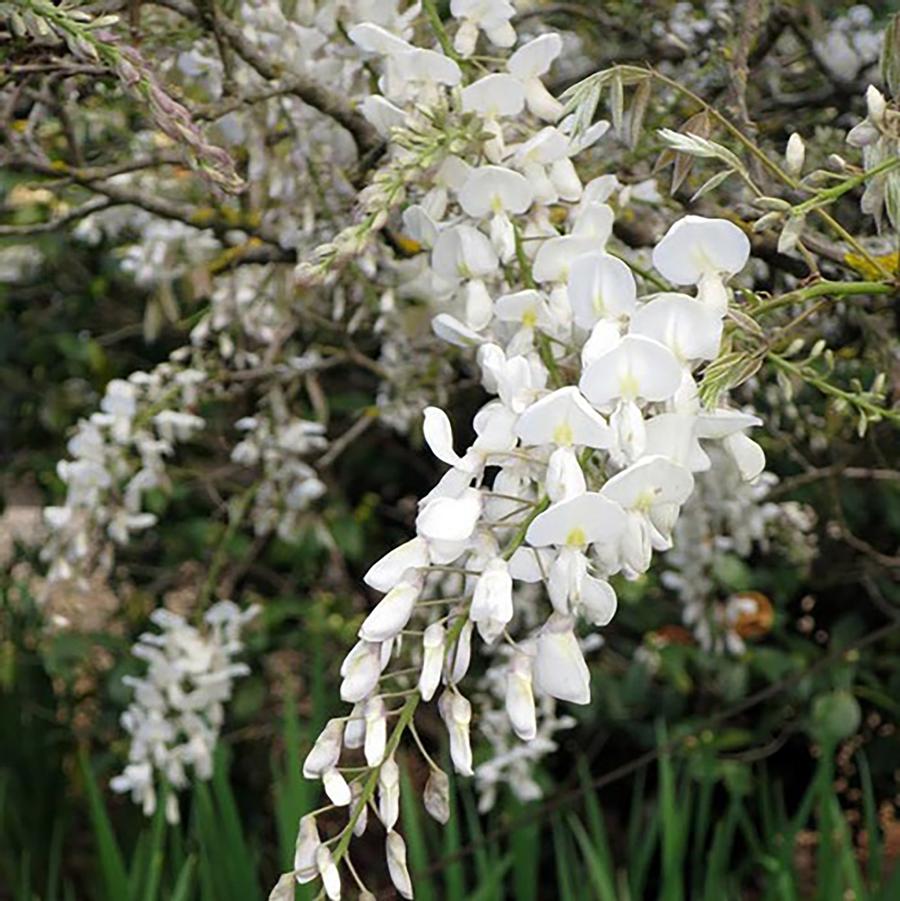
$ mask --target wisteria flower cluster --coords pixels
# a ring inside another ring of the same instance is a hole
[[[514,734],[527,743],[538,736],[536,696],[584,705],[590,701],[589,672],[575,631],[578,620],[602,628],[614,617],[617,603],[611,576],[634,578],[647,571],[654,551],[668,550],[681,507],[691,495],[695,473],[710,468],[704,442],[714,442],[734,459],[743,477],[751,481],[764,469],[763,451],[745,434],[759,419],[723,405],[711,410],[701,407],[694,372],[718,355],[729,297],[727,281],[747,264],[750,244],[741,230],[728,221],[687,216],[674,224],[654,249],[653,263],[667,289],[641,296],[629,265],[607,251],[615,213],[606,202],[615,181],[603,176],[583,186],[571,158],[604,134],[606,122],[581,135],[571,134],[571,122],[553,126],[562,111],[539,83],[562,47],[556,35],[546,34],[516,49],[503,68],[466,82],[458,62],[438,51],[415,48],[376,25],[363,24],[350,31],[351,39],[384,60],[383,90],[366,105],[370,115],[389,115],[399,124],[425,106],[482,118],[485,141],[470,160],[451,155],[442,163],[438,186],[403,211],[406,232],[427,251],[428,270],[442,309],[433,319],[434,332],[453,345],[474,349],[488,401],[472,420],[476,440],[459,455],[448,415],[436,406],[425,410],[424,440],[449,471],[419,505],[415,536],[371,567],[365,582],[385,595],[360,626],[359,641],[342,664],[341,698],[354,706],[349,716],[330,720],[305,761],[304,776],[321,778],[331,803],[350,812],[336,849],[320,841],[312,814],[301,823],[294,877],[302,882],[321,876],[329,898],[341,895],[338,868],[352,835],[365,827],[367,806],[374,796],[387,836],[387,863],[399,893],[411,898],[403,841],[397,831],[399,780],[394,751],[419,702],[438,698],[455,770],[472,776],[471,705],[462,688],[478,643],[509,647],[494,678],[505,683],[505,711]],[[539,625],[523,629],[516,598],[536,583],[544,585],[548,600]],[[443,819],[447,778],[426,754],[432,774],[424,797],[430,813]],[[341,766],[342,750],[362,747],[367,767],[349,783]],[[408,668],[409,659],[420,661],[416,685],[391,670]],[[464,18],[457,43],[467,49],[472,18]],[[272,897],[287,896],[292,875],[287,873]],[[402,709],[390,710],[390,698],[406,698]],[[400,714],[390,735],[388,718]],[[551,220],[551,207],[565,211]]]
[[[231,601],[219,601],[205,612],[203,629],[191,625],[181,616],[161,607],[150,615],[158,631],[142,634],[131,652],[148,666],[144,676],[124,678],[134,693],[134,700],[122,716],[122,725],[131,740],[126,769],[110,782],[114,791],[129,794],[148,816],[156,809],[161,785],[165,787],[165,814],[170,824],[180,821],[177,791],[189,785],[191,776],[206,781],[213,775],[213,757],[224,718],[224,705],[231,697],[234,681],[250,672],[246,664],[234,660],[242,652],[241,630],[259,612],[255,607],[242,611]]]

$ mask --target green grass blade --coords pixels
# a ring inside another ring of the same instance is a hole
[[[512,873],[514,901],[537,901],[538,897],[540,861],[540,843],[541,829],[537,820],[527,823],[519,823],[509,836],[510,852],[513,858]],[[525,808],[523,804],[515,803],[512,807],[511,815],[515,821],[521,821]]]
[[[682,857],[683,839],[687,832],[687,826],[690,821],[690,805],[676,803],[675,774],[671,758],[668,753],[660,753],[658,760],[659,798],[659,815],[661,824],[662,844],[662,889],[660,897],[667,901],[684,901],[684,870]],[[657,741],[660,747],[665,745],[667,738],[664,724],[660,723],[657,729]]]
[[[195,867],[195,862],[194,857],[190,856],[186,858],[177,878],[171,895],[169,901],[189,901],[192,892]]]
[[[573,813],[567,818],[570,829],[580,849],[597,896],[602,901],[618,901],[614,883],[615,877],[615,872],[610,863],[609,849],[599,846],[592,842],[581,822]]]
[[[109,901],[121,901],[129,896],[129,888],[128,879],[121,851],[115,837],[115,833],[93,773],[86,751],[82,747],[79,751],[79,760],[87,796],[89,813],[100,863],[104,892]]]
[[[557,879],[557,895],[558,901],[584,901],[584,894],[576,894],[573,877],[576,872],[576,861],[559,818],[554,816],[552,828],[554,853]]]

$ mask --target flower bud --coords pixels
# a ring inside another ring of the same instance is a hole
[[[392,830],[399,817],[400,776],[398,767],[392,755],[383,762],[379,772],[378,787],[379,793],[378,808],[379,816],[386,830]]]
[[[423,800],[427,812],[439,823],[446,824],[450,817],[449,794],[450,789],[449,778],[443,770],[437,769],[432,769],[425,786]]]
[[[351,800],[351,792],[349,786],[344,777],[337,769],[332,769],[325,772],[322,777],[323,785],[326,794],[330,801],[337,806],[346,806],[350,804]]]
[[[396,889],[404,898],[413,899],[413,894],[410,876],[406,860],[406,847],[403,838],[397,833],[392,830],[387,833],[386,844],[386,856],[390,877]]]
[[[874,124],[880,124],[883,122],[887,106],[886,100],[883,94],[873,85],[869,85],[866,92],[866,98],[868,117]]]
[[[452,662],[449,681],[455,683],[461,681],[467,673],[471,657],[471,636],[473,628],[471,621],[467,619],[462,627],[454,649],[452,653]]]
[[[426,628],[423,638],[423,658],[418,687],[423,700],[427,702],[431,700],[439,684],[444,661],[445,630],[441,623],[432,623]]]
[[[526,654],[516,653],[510,661],[507,671],[507,680],[505,700],[506,708],[511,724],[518,737],[524,741],[529,741],[536,736],[536,717],[531,675],[532,661]]]
[[[783,217],[779,212],[772,211],[765,214],[756,221],[753,226],[754,233],[759,233],[764,231],[773,226],[778,225]]]
[[[374,697],[369,699],[365,706],[365,734],[364,751],[367,763],[370,767],[374,767],[381,763],[385,753],[387,724],[384,703],[380,697]]]
[[[352,709],[345,726],[343,740],[344,746],[348,749],[357,749],[363,747],[365,739],[366,722],[365,721],[365,702],[357,702]]]
[[[320,777],[325,771],[333,769],[337,765],[340,755],[343,732],[343,721],[336,718],[330,720],[320,734],[305,760],[303,766],[303,776],[308,779],[314,779]]]
[[[353,830],[354,836],[359,837],[364,834],[367,826],[368,808],[367,804],[361,803],[362,789],[361,783],[357,781],[351,785],[352,803],[350,817],[356,816],[356,818]],[[358,808],[359,810],[358,816],[355,815]]]
[[[420,591],[420,585],[409,582],[401,582],[388,592],[366,618],[359,630],[359,635],[363,640],[373,642],[383,642],[395,637],[405,628],[411,616]]]
[[[295,877],[293,872],[288,872],[281,875],[278,881],[271,891],[268,897],[268,901],[294,901],[295,895]]]
[[[337,867],[334,862],[331,852],[327,845],[320,845],[316,851],[316,865],[322,880],[327,897],[332,901],[339,901],[341,894],[340,876]]]
[[[786,159],[786,167],[789,174],[793,176],[798,176],[802,171],[805,158],[805,146],[803,141],[799,134],[795,132],[791,134],[788,141],[785,155]]]
[[[375,688],[382,671],[381,658],[381,648],[379,644],[360,641],[353,648],[342,663],[340,674],[343,678],[340,689],[341,700],[350,703],[357,703],[367,697]]]
[[[316,860],[316,853],[321,843],[314,816],[309,814],[301,818],[296,841],[293,865],[297,882],[304,884],[314,880],[319,875]]]
[[[441,696],[438,706],[448,731],[451,756],[455,769],[460,775],[473,776],[472,761],[472,752],[470,738],[471,706],[467,699],[456,691],[446,690]]]
[[[427,544],[422,538],[416,537],[392,550],[373,565],[367,572],[364,577],[366,584],[378,591],[387,592],[403,579],[408,570],[421,568],[428,565],[428,555]]]
[[[494,643],[513,616],[512,591],[512,582],[506,561],[498,557],[488,563],[476,584],[470,609],[470,618],[477,626],[482,639],[487,643]]]

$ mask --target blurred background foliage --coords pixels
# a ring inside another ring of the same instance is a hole
[[[297,818],[317,804],[317,788],[300,777],[300,762],[317,730],[336,709],[337,667],[371,601],[360,587],[366,567],[410,533],[416,500],[440,475],[415,432],[409,439],[379,425],[360,434],[331,467],[325,500],[296,543],[226,533],[217,483],[204,477],[220,449],[201,445],[179,456],[175,490],[151,499],[165,526],[140,536],[122,556],[115,588],[54,592],[39,610],[39,508],[62,492],[54,470],[74,422],[94,410],[109,379],[154,366],[180,344],[202,304],[202,272],[178,278],[163,292],[146,292],[123,267],[120,241],[89,246],[64,230],[22,238],[0,236],[0,441],[4,506],[0,544],[0,898],[246,901],[265,897],[277,874],[290,865]],[[764,595],[770,615],[744,625],[745,651],[736,655],[707,652],[681,627],[681,606],[657,575],[617,585],[621,609],[593,660],[593,702],[571,712],[578,720],[537,774],[546,799],[523,805],[504,789],[490,817],[481,816],[471,785],[457,785],[455,816],[443,830],[427,820],[411,792],[402,793],[413,880],[422,899],[545,899],[900,898],[900,745],[896,730],[900,693],[900,437],[888,423],[873,427],[861,440],[811,392],[795,404],[763,372],[748,390],[767,427],[768,467],[782,478],[774,492],[815,510],[815,557],[803,566],[775,547],[746,558],[724,551],[713,572],[721,598],[749,590]],[[128,750],[117,720],[130,695],[120,679],[138,667],[128,650],[159,601],[187,613],[212,570],[216,594],[264,606],[249,632],[245,656],[254,671],[237,685],[214,778],[186,798],[182,827],[167,826],[159,812],[152,821],[105,787]],[[546,4],[547,21],[579,30],[598,48],[597,68],[612,60],[678,57],[658,28],[675,3],[604,2],[600,16],[619,24],[613,48],[591,17],[600,4]],[[833,126],[849,109],[862,116],[861,90],[807,73],[807,102],[751,96],[754,120],[771,133],[820,134],[825,154]],[[887,368],[893,392],[900,381],[896,309],[847,309],[821,325],[860,375]],[[43,220],[55,197],[26,174],[1,171],[4,223],[20,225]],[[375,376],[338,370],[320,377],[331,415],[349,422],[374,402]],[[785,4],[817,28],[849,3]],[[380,873],[382,852],[376,839],[359,851],[358,868]],[[712,57],[694,78],[714,84],[725,64]],[[478,390],[465,387],[454,402],[459,409],[478,405]],[[443,733],[436,718],[420,727],[437,744]],[[893,10],[888,2],[867,4],[877,21]],[[55,629],[56,615],[78,624],[78,629]],[[422,781],[410,760],[405,779]],[[624,166],[645,166],[637,152]],[[208,420],[226,412],[203,409]]]

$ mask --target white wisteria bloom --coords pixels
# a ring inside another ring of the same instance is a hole
[[[570,267],[567,284],[569,301],[571,305],[575,324],[589,331],[600,319],[616,319],[629,316],[634,310],[636,299],[636,284],[630,269],[620,260],[602,252],[591,252],[576,259]]]
[[[521,46],[511,55],[507,62],[507,70],[514,76],[522,81],[525,86],[526,103],[529,110],[540,119],[552,122],[557,121],[563,112],[563,106],[547,89],[541,80],[541,76],[545,75],[562,51],[562,39],[557,33],[544,34]]]
[[[242,650],[241,629],[259,612],[255,606],[242,611],[230,601],[220,601],[207,611],[204,618],[206,628],[202,631],[188,624],[182,617],[160,607],[150,617],[159,631],[141,634],[133,649],[132,654],[148,664],[144,677],[125,677],[124,683],[134,690],[134,699],[120,720],[130,736],[129,762],[123,773],[111,779],[110,786],[115,792],[129,792],[148,817],[157,807],[157,779],[165,782],[170,792],[165,806],[168,822],[177,822],[180,816],[175,792],[187,786],[189,770],[202,781],[212,777],[214,753],[224,719],[224,704],[230,699],[234,680],[250,672],[245,664],[234,662],[234,657]]]
[[[569,447],[576,446],[598,448],[610,447],[612,436],[606,421],[588,403],[577,387],[569,386],[554,391],[530,405],[518,419],[516,431],[524,446],[533,445],[553,444],[559,447]]]
[[[489,41],[497,47],[506,48],[513,46],[516,40],[516,33],[510,21],[515,14],[515,8],[509,0],[451,0],[450,9],[451,15],[462,21],[454,39],[454,48],[461,56],[468,57],[474,52],[479,30],[484,32]]]
[[[590,673],[573,630],[574,622],[572,618],[554,613],[541,630],[537,639],[537,650],[534,662],[534,684],[537,689],[555,698],[577,704],[588,704],[590,700]]]
[[[742,230],[731,221],[688,215],[674,223],[653,251],[653,265],[667,279],[677,285],[697,285],[698,298],[720,314],[724,314],[728,303],[726,280],[742,270],[746,264],[750,253],[750,242]]]
[[[675,293],[664,293],[655,296],[633,313],[630,323],[630,333],[649,337],[668,347],[682,364],[694,361],[715,359],[719,352],[723,325],[721,316],[712,308],[686,295]]]

